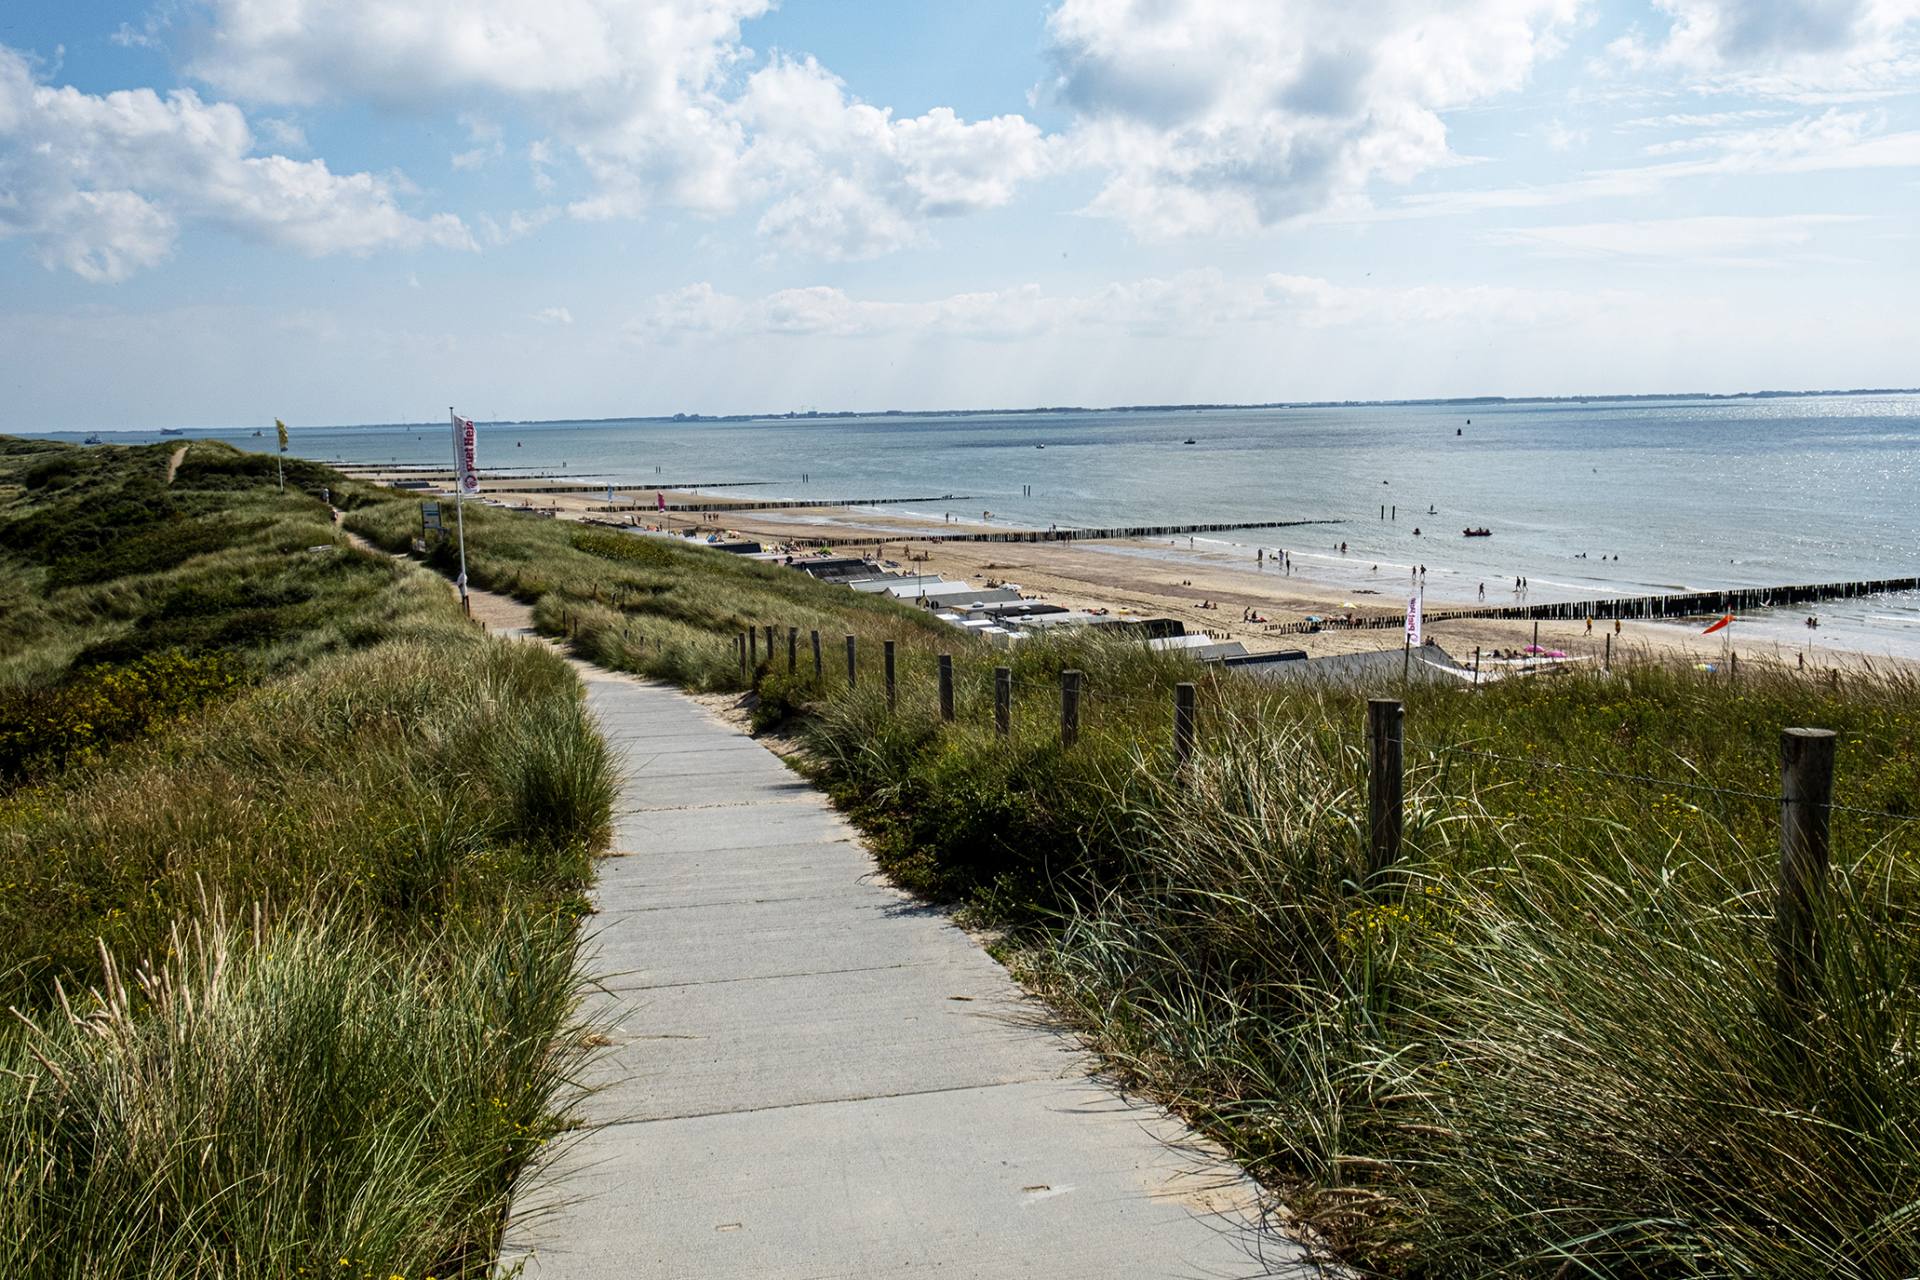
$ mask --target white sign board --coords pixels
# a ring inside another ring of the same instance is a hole
[[[1422,629],[1421,598],[1416,595],[1409,598],[1406,615],[1405,628],[1408,645],[1416,647],[1422,645]]]

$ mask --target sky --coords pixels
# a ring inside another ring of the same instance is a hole
[[[780,0],[155,0],[150,5],[11,0],[0,11],[0,430],[430,421],[450,403],[487,420],[719,413],[1905,386],[1920,380],[1920,0]]]

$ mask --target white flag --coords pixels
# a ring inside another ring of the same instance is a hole
[[[1417,647],[1422,644],[1422,628],[1421,599],[1417,594],[1409,598],[1406,615],[1405,629],[1408,645]]]
[[[467,495],[477,494],[479,487],[477,468],[477,431],[472,419],[462,417],[450,410],[452,424],[456,478],[460,491]]]

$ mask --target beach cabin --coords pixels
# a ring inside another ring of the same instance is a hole
[[[922,584],[888,585],[887,592],[899,599],[937,609],[948,609],[975,603],[989,603],[1001,601],[1016,601],[1020,599],[1018,591],[1012,588],[984,588],[965,583],[947,583],[930,586]]]
[[[1198,661],[1208,661],[1250,656],[1240,641],[1217,641],[1204,634],[1183,634],[1150,639],[1146,642],[1148,648],[1161,651],[1176,651]]]

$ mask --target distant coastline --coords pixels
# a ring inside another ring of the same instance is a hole
[[[1686,401],[1730,401],[1764,399],[1905,395],[1920,395],[1920,387],[1795,390],[1763,390],[1727,393],[1698,392],[1543,396],[1488,396],[1365,400],[1291,400],[1260,402],[1207,402],[1090,406],[1068,405],[989,409],[806,410],[777,413],[634,415],[591,419],[497,420],[497,425],[541,425],[552,422],[600,425],[627,421],[682,422],[816,421],[867,418],[949,418],[1131,413],[1149,413],[1347,408],[1425,407]],[[369,426],[406,426],[398,423]]]
[[[481,419],[482,424],[495,426],[604,425],[625,422],[666,423],[719,423],[847,420],[873,418],[989,418],[1055,415],[1416,407],[1483,407],[1595,403],[1638,403],[1680,401],[1730,402],[1748,400],[1920,395],[1920,387],[1746,391],[1729,393],[1696,392],[1411,398],[1407,399],[1287,400],[1260,402],[1205,402],[1096,406],[1066,405],[979,409],[816,410],[727,414],[686,413],[550,419]],[[422,428],[444,426],[444,421],[311,424],[329,429]],[[80,434],[85,428],[15,429],[16,434],[39,435]],[[223,432],[254,429],[252,423],[241,426],[192,426],[187,431]],[[101,428],[96,429],[123,434],[152,434],[162,428]]]

